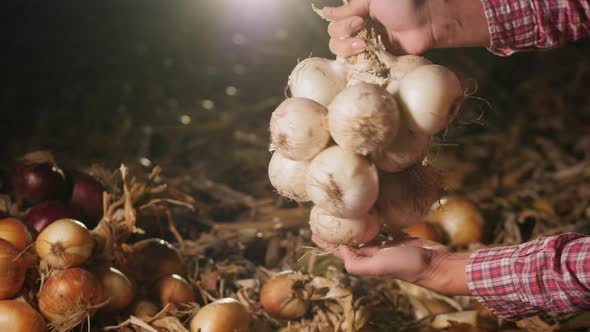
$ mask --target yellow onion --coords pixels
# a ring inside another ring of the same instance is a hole
[[[410,236],[440,243],[444,243],[444,234],[440,226],[426,222],[418,223],[404,229],[404,232]]]
[[[60,219],[47,226],[38,236],[36,242],[36,250],[38,255],[51,266],[61,269],[77,266],[86,261],[92,253],[93,245],[93,241],[90,233],[84,224],[74,219]]]
[[[110,312],[114,312],[119,311],[127,307],[133,300],[135,294],[133,285],[129,279],[120,271],[115,268],[111,267],[102,271],[99,276],[103,292],[103,298],[109,302],[105,306],[100,308],[101,311]]]
[[[40,311],[48,320],[66,330],[72,328],[85,321],[88,316],[92,316],[96,310],[96,306],[102,302],[102,292],[100,282],[89,272],[80,268],[70,268],[62,271],[46,280],[41,289],[38,295],[38,302]]]
[[[6,218],[1,220],[0,221],[0,238],[4,239],[12,244],[19,250],[23,250],[29,246],[32,241],[32,236],[25,225],[19,220],[14,218]]]
[[[466,198],[458,196],[449,196],[435,203],[425,217],[425,220],[441,226],[446,233],[452,245],[464,246],[475,243],[481,242],[483,238],[484,219],[478,207],[470,200]]]
[[[130,251],[127,257],[127,263],[125,267],[126,274],[132,277],[137,281],[151,283],[163,277],[175,274],[182,275],[184,271],[184,266],[178,253],[169,242],[160,239],[151,238],[139,241],[130,246]]]
[[[159,297],[162,305],[164,306],[169,303],[174,303],[172,304],[179,305],[184,304],[195,301],[194,293],[192,288],[190,284],[183,278],[179,275],[173,274],[173,275],[164,277],[159,280],[157,284],[157,288]]]
[[[0,331],[11,332],[43,332],[47,331],[46,325],[45,321],[41,315],[29,305],[18,301],[9,300],[0,301]]]
[[[9,242],[3,239],[0,239],[0,300],[3,300],[11,298],[17,294],[21,289],[24,283],[27,265],[24,259],[19,255],[20,251]]]
[[[248,332],[250,317],[248,312],[242,304],[236,300],[231,298],[225,298],[209,304],[200,309],[190,322],[190,332]]]
[[[282,273],[275,276],[265,283],[260,292],[260,301],[266,312],[274,317],[282,319],[293,320],[302,317],[307,311],[310,305],[310,301],[306,297],[304,293],[304,279],[300,274],[290,273]]]

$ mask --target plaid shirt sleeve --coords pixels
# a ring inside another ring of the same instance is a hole
[[[482,0],[488,22],[491,39],[490,51],[499,55],[509,55],[518,51],[554,48],[567,42],[577,40],[590,35],[590,0]]]
[[[520,245],[486,249],[473,253],[466,268],[467,280],[470,290],[477,300],[499,316],[512,321],[522,319],[543,312],[570,312],[590,310],[590,237],[574,233],[567,233],[559,236],[541,238]]]

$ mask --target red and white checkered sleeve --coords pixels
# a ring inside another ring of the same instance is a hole
[[[590,1],[586,0],[482,0],[486,15],[491,39],[490,50],[499,55],[509,55],[517,51],[555,48],[565,43],[583,38],[590,35]]]
[[[480,250],[471,255],[469,263],[466,268],[467,280],[470,290],[477,300],[499,316],[509,320],[518,320],[543,312],[572,312],[590,309],[590,237],[572,233],[568,233],[559,236],[540,238],[521,245]]]

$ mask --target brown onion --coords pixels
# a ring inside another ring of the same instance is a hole
[[[277,318],[292,320],[302,317],[310,306],[310,302],[303,293],[304,289],[304,278],[299,274],[289,272],[278,274],[265,283],[260,292],[260,301],[265,310],[271,315]]]
[[[444,234],[442,230],[439,225],[435,225],[431,223],[423,222],[425,223],[418,223],[404,229],[404,232],[410,236],[440,243],[444,243]]]
[[[38,236],[36,242],[36,250],[39,256],[51,266],[62,269],[80,265],[88,259],[92,253],[94,243],[90,233],[84,224],[73,219],[61,219],[54,222],[44,229]]]
[[[30,245],[32,241],[32,236],[27,228],[20,220],[13,218],[7,218],[0,220],[0,238],[4,239],[8,241],[16,247],[17,249],[22,251]]]
[[[94,275],[84,269],[78,268],[70,268],[62,271],[46,280],[41,289],[38,295],[38,302],[40,311],[47,319],[56,324],[61,326],[63,324],[63,328],[67,330],[66,327],[74,327],[86,320],[87,316],[91,316],[95,313],[97,305],[102,302],[102,293],[100,283]]]
[[[133,285],[129,279],[121,272],[115,268],[111,267],[102,271],[99,276],[99,279],[101,283],[103,292],[103,298],[109,302],[105,306],[100,308],[101,311],[110,312],[115,312],[126,308],[133,300],[135,294]]]
[[[20,256],[20,251],[16,247],[6,240],[0,238],[0,301],[14,297],[21,289],[24,283],[27,265],[22,256]]]
[[[47,331],[45,319],[37,311],[27,304],[18,301],[10,300],[0,301],[0,331],[11,332],[43,332]]]
[[[173,274],[173,275],[164,277],[159,280],[157,284],[157,288],[159,297],[162,305],[164,306],[169,303],[172,303],[176,305],[186,304],[195,301],[194,293],[192,288],[190,284],[183,278],[179,275]]]
[[[225,298],[209,304],[200,309],[190,322],[190,332],[247,332],[249,327],[250,315],[244,306],[236,300],[231,298]]]
[[[395,173],[384,173],[380,174],[380,193],[376,206],[383,219],[384,223],[397,229],[405,228],[421,221],[423,216],[432,204],[439,196],[439,192],[441,188],[441,180],[438,171],[429,165],[425,166],[417,164],[401,172]]]
[[[154,303],[149,301],[143,300],[137,302],[134,306],[133,311],[133,315],[143,320],[147,320],[155,316],[160,310],[160,308]]]
[[[457,196],[449,196],[434,204],[429,212],[425,217],[425,220],[439,225],[444,229],[452,245],[456,245],[463,246],[475,243],[481,242],[483,238],[484,218],[476,205],[470,200],[466,198]]]
[[[178,253],[171,244],[166,241],[159,239],[147,239],[135,243],[130,246],[130,252],[127,258],[126,273],[131,276],[136,280],[143,282],[153,282],[163,277],[175,274],[184,275],[184,266]]]

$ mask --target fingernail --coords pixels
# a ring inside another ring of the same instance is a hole
[[[353,50],[357,51],[364,50],[366,47],[366,45],[364,41],[356,41],[352,43],[352,46]]]
[[[350,27],[354,30],[356,31],[358,29],[363,25],[364,21],[361,17],[357,17],[351,22]]]

